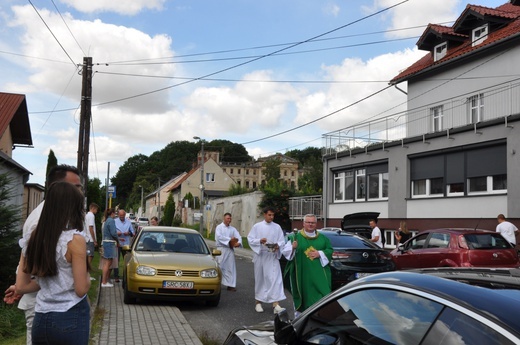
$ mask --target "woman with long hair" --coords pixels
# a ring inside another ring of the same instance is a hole
[[[90,287],[89,265],[87,260],[86,241],[81,232],[84,226],[84,198],[82,193],[77,187],[70,183],[62,181],[51,184],[47,192],[42,212],[35,230],[22,240],[22,252],[16,282],[16,293],[22,294],[38,291],[36,299],[35,314],[32,329],[32,344],[89,344],[90,306],[86,295]]]
[[[409,239],[410,239],[412,234],[410,232],[405,221],[401,221],[400,224],[398,231],[395,231],[395,237],[397,241],[397,245],[401,244],[405,242]]]

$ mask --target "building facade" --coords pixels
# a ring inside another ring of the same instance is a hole
[[[418,48],[429,52],[424,57],[395,77],[390,83],[396,85],[404,82],[408,84],[407,111],[324,135],[326,149],[324,157],[324,212],[327,226],[338,226],[344,214],[368,211],[380,212],[380,228],[397,229],[400,220],[407,220],[409,228],[419,231],[439,227],[475,227],[495,230],[496,216],[501,213],[520,225],[520,133],[520,66],[516,63],[520,57],[520,1],[512,1],[496,8],[469,5],[452,26],[429,25],[417,43]],[[386,232],[387,243],[394,243],[390,232]]]

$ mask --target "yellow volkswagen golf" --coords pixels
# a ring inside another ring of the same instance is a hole
[[[143,228],[135,238],[131,246],[124,246],[123,249],[130,251],[125,255],[123,276],[124,304],[136,303],[136,299],[198,300],[205,301],[208,306],[217,306],[220,300],[221,288],[221,272],[215,257],[221,254],[219,250],[210,251],[201,235],[196,230],[174,227],[150,226]]]

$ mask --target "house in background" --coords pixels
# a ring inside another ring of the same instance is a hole
[[[26,183],[24,187],[24,198],[23,205],[24,203],[23,214],[23,219],[26,219],[29,214],[43,201],[44,195],[45,187],[37,183]]]
[[[184,172],[161,185],[156,190],[149,194],[145,196],[145,215],[149,218],[156,216],[160,219],[164,213],[164,207],[168,198],[170,189],[188,173]]]
[[[28,147],[32,146],[32,140],[27,107],[25,95],[5,93],[0,93],[0,174],[7,174],[11,180],[14,197],[9,203],[22,207],[24,200],[24,185],[28,180],[31,173],[12,158],[12,151],[17,147]]]
[[[406,220],[410,229],[419,230],[441,227],[463,227],[495,229],[497,215],[502,213],[520,226],[520,63],[520,1],[511,1],[496,8],[468,5],[452,26],[429,25],[417,43],[418,48],[429,53],[392,79],[390,83],[396,85],[404,82],[408,84],[407,111],[325,134],[324,171],[324,212],[326,226],[339,226],[342,217],[346,214],[369,211],[380,212],[379,227],[389,229],[397,229],[401,220]],[[386,231],[387,244],[393,244],[392,231]]]

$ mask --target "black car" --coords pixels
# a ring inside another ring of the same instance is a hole
[[[341,222],[341,229],[344,231],[356,234],[365,238],[370,239],[372,233],[372,229],[368,223],[373,219],[377,221],[380,214],[379,212],[359,212],[345,215]]]
[[[443,269],[412,271],[399,271],[377,274],[357,280],[323,298],[291,322],[286,311],[277,314],[274,320],[250,327],[240,327],[230,333],[224,344],[229,345],[252,344],[417,344],[520,344],[520,269],[472,269],[449,268]]]
[[[332,261],[330,262],[332,283],[332,289],[335,290],[353,280],[371,274],[395,270],[395,266],[389,253],[363,237],[342,231],[333,231],[319,230],[320,234],[325,235],[330,241],[333,248]],[[280,260],[283,272],[286,264],[286,261],[284,257]],[[290,288],[286,279],[284,279],[285,288]]]

